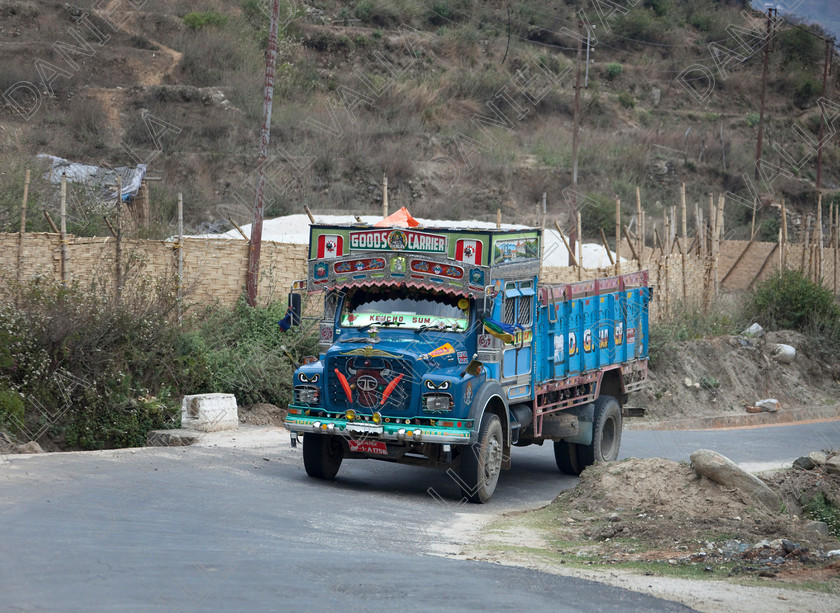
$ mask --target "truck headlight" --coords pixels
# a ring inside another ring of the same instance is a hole
[[[423,397],[423,411],[427,412],[440,413],[452,411],[454,403],[451,395],[447,394],[425,394]]]
[[[319,400],[320,391],[318,387],[304,386],[298,386],[294,388],[296,404],[317,405]]]

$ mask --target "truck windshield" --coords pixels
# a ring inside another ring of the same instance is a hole
[[[397,326],[402,329],[447,328],[457,332],[468,329],[470,304],[469,300],[433,291],[402,288],[392,289],[358,289],[348,293],[342,310],[340,324],[345,327],[360,327],[376,324],[387,326]]]

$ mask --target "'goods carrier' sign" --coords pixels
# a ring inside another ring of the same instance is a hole
[[[350,231],[350,250],[388,250],[447,254],[447,236],[407,230],[396,230],[387,229],[383,230]]]

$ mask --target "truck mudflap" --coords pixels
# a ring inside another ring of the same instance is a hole
[[[338,435],[353,440],[417,443],[433,443],[463,445],[470,444],[473,427],[473,419],[401,419],[399,423],[376,423],[358,418],[348,419],[346,414],[316,416],[305,414],[309,408],[291,406],[285,422],[288,429],[295,433],[315,433],[331,435]]]
[[[591,445],[593,438],[594,404],[589,403],[587,404],[578,406],[565,410],[566,413],[574,415],[578,418],[578,431],[576,435],[563,439],[569,443],[574,443],[584,445]]]

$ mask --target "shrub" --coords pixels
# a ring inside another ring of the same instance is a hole
[[[243,13],[247,19],[254,21],[262,21],[267,15],[266,9],[267,7],[263,0],[243,0],[239,3]]]
[[[823,43],[814,35],[805,29],[797,27],[792,27],[779,34],[779,49],[783,56],[785,63],[797,63],[809,69],[821,63],[823,56]]]
[[[712,28],[714,20],[712,14],[706,13],[694,12],[689,19],[689,23],[694,27],[703,32],[709,32]]]
[[[276,322],[286,313],[286,302],[276,302],[264,307],[249,308],[242,301],[233,308],[214,307],[201,310],[178,326],[173,320],[174,298],[165,285],[154,287],[135,280],[136,291],[124,291],[119,302],[101,289],[84,290],[49,282],[32,282],[19,287],[17,308],[11,299],[0,300],[0,428],[11,423],[25,423],[33,428],[48,425],[47,436],[66,448],[96,449],[144,445],[148,431],[178,425],[178,397],[185,394],[217,392],[234,393],[240,403],[269,402],[282,405],[290,400],[292,365],[289,357],[316,354],[315,336],[299,328],[282,335]],[[38,408],[49,407],[49,415]],[[290,348],[288,355],[281,342]]]
[[[241,404],[265,402],[281,405],[290,401],[293,367],[282,346],[287,346],[292,354],[298,356],[316,354],[315,338],[304,329],[296,328],[284,334],[280,332],[277,322],[286,314],[286,302],[275,302],[264,307],[249,308],[241,299],[234,308],[209,307],[196,314],[176,341],[179,369],[185,381],[189,382],[191,393],[218,392],[233,393]]]
[[[18,432],[23,427],[24,419],[25,405],[19,394],[10,390],[6,390],[0,389],[0,429],[7,428],[13,432]]]
[[[760,113],[753,112],[746,115],[746,122],[749,127],[754,127],[759,124],[760,118]]]
[[[795,90],[793,100],[795,105],[801,108],[805,107],[811,101],[821,92],[821,86],[819,82],[809,75],[800,75],[799,83]]]
[[[74,286],[64,288],[55,282],[37,281],[23,285],[18,293],[17,307],[9,301],[0,303],[0,329],[6,330],[8,359],[0,360],[0,385],[26,398],[26,423],[37,427],[48,426],[49,435],[71,447],[89,449],[142,444],[149,429],[166,427],[171,422],[176,408],[169,403],[166,382],[171,375],[173,328],[167,319],[173,303],[163,287],[139,286],[136,293],[125,292],[118,303],[102,290],[83,291]]]
[[[194,30],[199,30],[207,26],[221,27],[225,26],[228,20],[227,16],[214,10],[202,12],[194,11],[187,14],[182,18],[186,26]]]
[[[615,225],[615,201],[608,197],[597,194],[586,196],[584,201],[578,203],[578,210],[581,216],[581,224],[584,237],[600,238],[600,230],[604,230],[607,236],[610,236],[610,230],[614,231]]]
[[[374,3],[370,0],[362,0],[356,4],[353,10],[353,14],[359,19],[366,22],[371,20],[374,12]]]
[[[402,0],[362,0],[354,5],[353,12],[356,17],[362,21],[380,26],[394,26],[413,23],[420,9],[421,4]]]
[[[615,62],[611,62],[606,67],[608,78],[612,80],[619,76],[623,73],[623,68],[622,64]]]
[[[185,33],[182,43],[184,49],[179,64],[179,68],[188,84],[203,87],[223,84],[229,74],[242,70],[245,62],[243,45],[234,34],[228,31],[218,32],[204,30]]]
[[[652,9],[657,16],[660,17],[664,16],[670,8],[669,0],[644,0],[643,7]]]
[[[771,329],[791,329],[806,333],[833,333],[838,327],[840,316],[840,309],[831,291],[819,284],[812,281],[800,272],[795,270],[785,270],[758,284],[748,298],[747,313],[761,324]]]
[[[668,24],[652,15],[650,11],[640,8],[636,8],[625,14],[617,16],[613,21],[614,32],[621,37],[641,42],[663,43],[667,42]]]
[[[636,101],[634,97],[629,93],[625,91],[621,91],[618,96],[618,100],[622,107],[630,109],[635,107]]]

